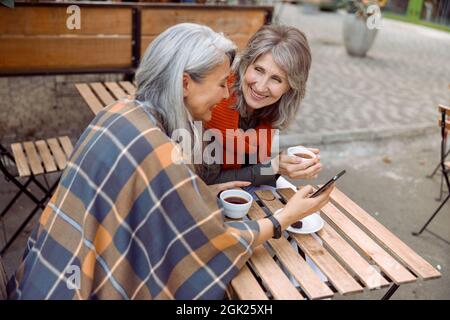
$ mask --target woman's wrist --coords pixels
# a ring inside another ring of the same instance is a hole
[[[281,226],[281,229],[284,230],[292,224],[295,219],[294,219],[292,214],[289,209],[289,208],[284,207],[284,208],[275,214],[274,217],[277,219]]]

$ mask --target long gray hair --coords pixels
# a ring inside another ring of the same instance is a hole
[[[183,99],[183,73],[186,72],[195,82],[201,82],[205,76],[229,57],[232,64],[236,50],[236,45],[220,33],[215,32],[207,26],[190,23],[182,23],[171,27],[159,35],[148,47],[136,73],[137,90],[136,99],[143,102],[151,107],[166,134],[170,137],[175,129],[185,129],[191,132],[195,129],[190,124],[190,118]]]
[[[301,102],[305,95],[306,87],[311,61],[311,53],[306,36],[299,30],[295,27],[280,25],[266,25],[257,31],[251,38],[248,43],[239,60],[234,67],[237,79],[234,84],[233,89],[237,97],[237,103],[236,108],[242,117],[247,117],[247,107],[242,92],[242,80],[248,67],[263,55],[270,52],[277,65],[286,72],[290,88],[277,102],[269,106],[256,110],[252,116],[256,122],[262,121],[271,123],[274,128],[283,129],[287,127],[290,121],[294,119]]]

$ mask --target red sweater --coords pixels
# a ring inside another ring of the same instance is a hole
[[[226,129],[238,130],[239,118],[239,111],[232,109],[236,104],[236,95],[232,94],[229,98],[222,101],[212,110],[212,119],[204,125],[208,129],[214,128],[220,130],[225,143],[222,143],[223,149],[223,160],[222,169],[238,169],[242,165],[237,163],[238,155],[242,157],[244,152],[249,155],[257,153],[260,148],[266,146],[264,154],[259,153],[257,157],[259,163],[266,161],[270,158],[272,138],[271,124],[267,123],[263,123],[254,128],[256,136],[254,139],[245,139],[245,150],[237,150],[237,145],[238,137],[243,138],[243,133],[238,133],[227,138]],[[226,159],[234,159],[233,164],[225,164]],[[261,133],[261,129],[267,130],[265,135]],[[247,133],[247,137],[252,135]],[[234,148],[231,147],[234,142]],[[227,148],[227,143],[229,147]]]

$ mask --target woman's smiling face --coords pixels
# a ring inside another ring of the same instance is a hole
[[[229,98],[229,92],[227,82],[230,72],[230,62],[228,58],[225,58],[223,63],[220,64],[209,73],[199,82],[194,81],[191,77],[184,73],[183,79],[184,101],[186,106],[194,120],[205,121],[210,121],[212,116],[212,110],[221,100]]]
[[[261,56],[255,61],[249,65],[245,73],[242,85],[243,89],[243,93],[247,106],[252,109],[259,109],[273,104],[279,100],[290,88],[286,72],[279,67],[274,60],[272,55],[270,52]]]

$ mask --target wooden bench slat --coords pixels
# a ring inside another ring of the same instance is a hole
[[[336,256],[340,257],[345,264],[352,270],[365,286],[371,290],[374,289],[389,286],[389,282],[371,265],[349,244],[329,225],[325,222],[324,228],[317,233],[325,244],[334,252]]]
[[[37,148],[39,152],[40,158],[42,159],[44,166],[46,172],[52,172],[57,171],[56,163],[55,162],[52,156],[45,140],[40,140],[35,142]]]
[[[309,299],[322,299],[331,297],[335,294],[327,285],[321,281],[319,277],[294,249],[286,238],[282,237],[279,239],[274,239],[268,240],[268,242],[283,265],[285,266],[298,282]],[[254,201],[248,215],[254,220],[265,217],[265,214],[261,208]]]
[[[101,100],[103,104],[103,106],[106,106],[114,102],[115,100],[113,97],[107,90],[103,85],[103,84],[98,82],[94,82],[94,83],[89,84]]]
[[[59,170],[64,170],[64,169],[66,165],[66,156],[64,152],[59,144],[58,140],[56,138],[52,138],[47,140],[47,142],[51,150],[55,160],[58,166]]]
[[[328,278],[328,279],[340,294],[346,295],[363,292],[363,288],[358,283],[347,271],[313,236],[290,233],[291,237],[293,237],[301,249],[317,266]]]
[[[23,145],[27,157],[31,168],[32,173],[35,175],[43,174],[44,173],[44,169],[42,166],[42,161],[38,154],[34,144],[33,142],[24,142]]]
[[[240,300],[268,300],[268,298],[264,291],[259,284],[250,270],[246,264],[240,271],[238,275],[231,281],[231,286],[233,290],[237,295]]]
[[[389,285],[389,282],[371,265],[349,244],[329,225],[326,222],[324,226],[317,234],[328,248],[328,249],[333,251],[335,256],[341,259],[341,262],[346,264],[348,268],[357,276],[366,287],[372,290],[373,289],[384,287]],[[295,194],[294,190],[288,188],[286,189],[280,189],[276,191],[287,201]]]
[[[345,295],[364,291],[363,289],[358,283],[339,263],[312,235],[305,235],[290,233],[304,253],[311,258],[311,259],[327,277],[340,294]],[[270,190],[260,190],[255,192],[258,197],[272,213],[283,207],[282,203],[277,199],[275,198]]]
[[[95,95],[90,87],[86,84],[75,84],[75,86],[83,98],[84,100],[88,105],[91,110],[95,115],[103,109],[103,105]]]
[[[125,97],[129,95],[121,88],[119,86],[116,82],[105,82],[106,87],[112,92],[116,99],[120,99]]]
[[[388,275],[390,279],[398,285],[415,281],[416,277],[412,274],[401,264],[396,260],[355,224],[336,207],[332,203],[328,203],[321,210],[323,213],[346,237],[362,251],[364,255],[379,266],[384,273]]]
[[[273,259],[267,250],[261,245],[254,249],[253,255],[249,258],[252,263],[253,268],[261,278],[275,299],[296,300],[303,300],[304,298],[291,282]]]
[[[125,89],[128,93],[129,94],[134,96],[136,91],[136,87],[130,82],[128,81],[120,81],[119,83],[121,87]]]
[[[73,151],[73,146],[71,141],[69,137],[67,136],[63,136],[58,138],[62,146],[66,156],[66,160],[69,159]]]
[[[358,224],[360,226],[374,237],[381,245],[410,269],[419,276],[424,279],[430,279],[437,278],[441,276],[440,272],[431,265],[385,227],[361,208],[344,194],[339,190],[336,187],[331,194],[331,199],[339,204]],[[404,273],[404,281],[408,282],[411,277]]]
[[[450,117],[450,107],[448,106],[444,106],[446,105],[439,104],[438,109],[440,113],[445,112],[447,116],[448,114]]]
[[[19,176],[23,177],[32,175],[24,152],[21,144],[19,143],[13,143],[15,144],[11,144],[11,147],[12,151],[16,164],[17,169],[19,174]]]

